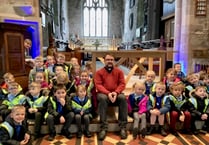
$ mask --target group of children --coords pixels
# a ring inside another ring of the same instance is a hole
[[[96,115],[93,108],[96,104],[91,102],[95,102],[95,97],[92,97],[96,91],[91,77],[89,77],[88,69],[82,69],[82,71],[76,58],[72,58],[69,64],[65,62],[65,56],[61,53],[57,55],[56,64],[53,56],[47,56],[47,61],[45,64],[42,56],[35,57],[34,64],[34,68],[30,70],[29,79],[28,91],[24,93],[21,86],[15,81],[14,75],[8,72],[3,75],[4,81],[1,86],[0,93],[0,115],[2,119],[2,123],[0,125],[0,144],[30,144],[30,133],[27,128],[27,119],[34,119],[35,122],[34,127],[34,139],[41,137],[40,132],[42,124],[45,120],[49,128],[49,135],[48,140],[51,141],[55,138],[56,133],[55,124],[64,124],[60,133],[70,139],[73,137],[69,129],[74,119],[78,128],[77,137],[81,139],[83,132],[86,137],[91,137],[91,134],[89,130],[89,125],[92,118]],[[82,122],[84,122],[84,127],[82,127]],[[21,129],[17,129],[18,126]],[[6,135],[5,132],[9,132]],[[1,134],[4,134],[2,138]],[[18,116],[20,117],[13,117]]]
[[[96,89],[93,81],[90,64],[85,69],[81,69],[77,59],[73,57],[69,64],[65,60],[65,55],[58,52],[56,62],[53,56],[47,56],[47,60],[45,64],[42,56],[35,57],[34,63],[34,67],[29,74],[29,82],[28,91],[24,94],[20,85],[15,80],[13,74],[9,73],[3,74],[4,82],[1,86],[0,95],[0,111],[3,121],[0,126],[0,139],[0,143],[4,144],[12,142],[16,144],[18,140],[20,144],[29,144],[30,140],[30,133],[27,128],[27,119],[35,119],[34,134],[34,139],[39,138],[42,122],[46,121],[49,128],[49,135],[48,140],[52,141],[56,136],[55,124],[64,124],[60,133],[70,139],[73,137],[69,129],[74,120],[78,128],[77,137],[81,138],[83,132],[86,137],[91,137],[89,126],[91,120],[96,114],[97,106]],[[136,139],[138,135],[144,137],[153,133],[156,129],[155,123],[158,122],[161,135],[166,136],[167,134],[165,127],[166,123],[170,125],[170,132],[175,135],[178,135],[176,128],[176,122],[181,121],[184,125],[184,132],[198,134],[198,130],[195,125],[195,120],[200,120],[205,121],[204,129],[209,132],[209,104],[208,95],[209,77],[208,73],[195,74],[195,73],[185,76],[181,71],[181,64],[177,63],[174,67],[167,70],[165,78],[160,82],[155,82],[155,71],[146,71],[146,78],[144,82],[136,82],[133,86],[133,91],[127,98],[129,116],[133,118],[133,138]],[[150,122],[149,130],[147,130],[147,122]],[[82,128],[82,121],[85,123]]]
[[[209,78],[209,74],[205,72],[195,73],[190,74],[186,76],[181,71],[181,64],[176,63],[173,68],[168,69],[166,73],[165,78],[160,82],[154,82],[155,78],[155,71],[146,71],[146,77],[145,82],[138,82],[133,85],[133,93],[128,96],[128,108],[129,116],[133,117],[133,139],[140,135],[144,138],[146,134],[149,135],[155,131],[159,131],[162,136],[166,136],[167,134],[165,127],[167,124],[170,131],[173,135],[178,136],[177,129],[177,122],[183,123],[182,133],[191,134],[195,134],[195,135],[199,133],[199,128],[196,127],[196,121],[204,121],[204,126],[201,128],[209,133],[209,100],[208,96]],[[149,122],[150,126],[148,130],[146,130],[146,122]],[[141,120],[140,127],[139,125],[140,119]],[[156,122],[158,122],[158,126],[156,126]]]

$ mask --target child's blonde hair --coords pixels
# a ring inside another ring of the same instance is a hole
[[[57,75],[57,81],[60,82],[58,81],[63,81],[64,79],[64,82],[62,83],[67,84],[69,82],[69,78],[67,73],[65,72],[61,72],[61,73]]]
[[[58,53],[57,56],[57,58],[60,58],[65,59],[65,55],[61,53]]]
[[[83,71],[83,68],[80,72],[80,77],[82,73],[87,73],[85,74],[89,75],[89,73],[85,68]]]
[[[9,88],[12,87],[18,88],[19,84],[16,82],[12,82],[10,83],[9,84]]]
[[[74,65],[75,65],[79,64],[78,59],[79,58],[73,57],[70,59],[70,63]]]
[[[140,82],[135,82],[132,87],[133,87],[134,90],[137,86],[138,87],[144,90],[145,92],[146,88],[146,87],[144,83]]]
[[[171,84],[169,88],[171,92],[176,88],[179,88],[183,91],[185,87],[185,86],[180,80],[179,82],[175,82],[172,84]]]
[[[44,62],[44,60],[42,56],[37,56],[35,59],[35,63],[36,61],[40,61]]]
[[[54,56],[52,55],[47,55],[47,59],[50,58],[54,59]]]
[[[3,79],[15,78],[14,77],[14,75],[12,73],[8,72],[3,75]]]
[[[77,88],[76,93],[77,91],[77,95],[80,90],[85,91],[86,91],[86,86],[84,85],[78,85]]]
[[[204,86],[200,85],[198,86],[194,89],[195,91],[195,92],[199,90],[200,89],[204,89],[206,92],[207,88]]]
[[[43,72],[38,71],[38,72],[35,73],[35,78],[38,74],[42,74],[42,75],[45,81],[46,79],[46,74]]]
[[[166,87],[165,83],[164,83],[160,81],[160,82],[155,83],[154,89],[155,91],[157,87],[162,86],[165,88],[166,88]]]
[[[19,111],[19,109],[24,110],[26,110],[24,106],[19,104],[12,107],[14,108],[11,109],[11,113],[13,113],[17,111]]]
[[[177,71],[173,68],[169,68],[166,72],[166,77],[169,73],[173,72],[175,76],[176,74],[177,76]]]
[[[199,75],[195,73],[190,73],[192,74],[187,75],[186,80],[190,82],[191,79],[195,78],[195,77],[199,79]]]
[[[25,39],[24,42],[29,43],[32,45],[32,41],[29,39]]]
[[[146,76],[149,75],[157,76],[155,75],[157,74],[153,71],[152,70],[148,70],[147,72],[146,70]]]
[[[30,83],[28,87],[29,89],[32,88],[37,87],[41,89],[41,84],[36,82],[31,82],[33,83]]]
[[[204,74],[200,74],[199,80],[200,78],[200,80],[209,79],[209,74],[205,73]]]

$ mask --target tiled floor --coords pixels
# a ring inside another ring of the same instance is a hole
[[[180,134],[180,132],[178,137],[176,137],[170,134],[168,136],[164,137],[158,134],[155,134],[147,136],[144,139],[138,138],[134,140],[133,141],[132,134],[129,134],[127,139],[123,140],[121,140],[117,133],[108,133],[104,141],[100,141],[97,139],[97,135],[95,132],[91,138],[87,138],[83,136],[80,140],[75,137],[71,139],[70,140],[63,137],[64,136],[57,135],[54,141],[49,142],[48,140],[47,142],[47,135],[37,140],[32,144],[37,145],[138,145],[136,144],[143,145],[209,145],[209,134],[207,133],[205,134],[201,133],[198,135],[190,135]]]

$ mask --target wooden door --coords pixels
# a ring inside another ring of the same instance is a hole
[[[25,56],[24,51],[25,53],[23,46],[24,37],[21,33],[17,32],[6,32],[4,33],[5,49],[5,54],[6,64],[5,62],[6,68],[6,72],[12,72],[10,73],[17,75],[15,76],[24,75],[26,73],[25,68]]]
[[[27,30],[27,28],[28,26],[13,24],[5,23],[0,23],[0,74],[1,76],[7,72],[9,72],[15,75],[16,76],[21,76],[26,74],[25,65],[25,52],[23,44],[24,40],[24,35]]]

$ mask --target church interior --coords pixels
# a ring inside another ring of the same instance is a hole
[[[92,70],[93,74],[104,64],[104,54],[109,53],[113,54],[116,58],[116,65],[123,69],[125,76],[126,88],[124,92],[127,96],[131,91],[135,79],[144,79],[147,70],[151,70],[155,71],[157,81],[162,80],[168,68],[172,68],[174,63],[180,63],[182,67],[182,71],[186,74],[202,71],[208,72],[209,66],[209,0],[17,0],[0,0],[0,83],[4,81],[3,75],[8,72],[12,73],[17,81],[22,87],[24,92],[28,90],[29,74],[30,70],[34,67],[34,59],[38,56],[42,56],[45,62],[48,55],[56,56],[57,52],[63,54],[67,62],[70,62],[71,58],[77,58],[78,62],[81,67],[88,63],[92,63]],[[111,113],[115,110],[110,110],[109,115],[109,131],[107,136],[104,141],[97,140],[97,133],[99,130],[99,121],[94,119],[89,128],[95,134],[90,138],[85,137],[68,139],[58,134],[55,140],[50,142],[46,140],[47,134],[47,126],[43,125],[42,129],[43,137],[33,142],[34,145],[46,145],[48,144],[61,145],[73,144],[78,145],[110,145],[114,144],[121,145],[137,145],[135,144],[148,145],[152,144],[161,145],[193,145],[209,144],[209,134],[203,131],[198,135],[187,135],[179,133],[178,137],[169,133],[165,138],[159,134],[147,135],[144,139],[140,138],[133,140],[132,135],[132,120],[130,117],[128,124],[129,134],[126,140],[121,140],[117,133],[119,129],[116,121],[117,113]],[[25,44],[28,39],[31,44],[27,49]],[[29,128],[33,131],[33,123],[29,122]],[[71,129],[76,133],[76,127],[72,125]],[[60,125],[56,129],[60,131]]]

